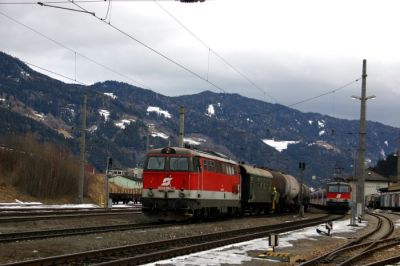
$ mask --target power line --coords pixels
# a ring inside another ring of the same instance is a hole
[[[286,106],[289,107],[290,107],[303,103],[319,98],[336,92],[345,88],[361,80],[361,77],[357,79],[345,84],[345,85],[339,87],[335,89],[322,94],[299,101],[289,105]]]
[[[54,39],[48,36],[29,26],[19,21],[0,11],[1,15],[18,24],[41,36],[42,37],[70,51],[75,54],[80,56],[93,63],[108,70],[109,71],[122,77],[143,87],[149,89],[149,87],[148,87],[142,83],[127,76],[103,64],[98,62],[83,54],[73,49]]]
[[[87,13],[90,14],[95,15],[95,13],[93,12],[84,11],[80,10],[74,9],[63,7],[58,6],[54,5],[51,5],[40,2],[38,2],[36,3],[42,6],[45,6],[55,8],[67,10],[77,12]]]
[[[287,105],[279,104],[282,106],[275,110],[274,110],[264,113],[255,113],[251,115],[268,115],[274,113],[276,113],[286,108],[289,108],[299,104],[311,101],[330,94],[334,93],[347,87],[361,80],[363,78],[361,77],[360,77],[337,88],[324,93],[318,95],[313,97],[307,98],[291,104]]]
[[[110,27],[124,35],[130,39],[133,40],[148,49],[162,57],[169,62],[174,64],[184,70],[200,79],[216,88],[226,94],[226,90],[214,83],[209,81],[205,78],[200,75],[187,67],[171,58],[165,55],[159,51],[153,48],[126,32],[110,23],[105,21],[96,15],[94,13],[93,17],[104,23]],[[71,3],[78,7],[82,10],[88,12],[86,13],[90,13],[91,12],[79,5],[75,2],[71,0],[70,1]]]
[[[190,34],[196,39],[211,52],[214,54],[227,65],[237,73],[245,79],[254,87],[259,90],[264,94],[271,98],[272,99],[276,102],[278,102],[278,100],[271,95],[267,93],[264,89],[261,88],[251,80],[245,74],[240,71],[215,51],[212,49],[202,40],[187,27],[164,7],[157,2],[160,0],[154,0],[155,3],[166,13],[182,27]]]
[[[36,5],[39,3],[36,1],[21,1],[19,2],[4,2],[0,3],[0,5]],[[110,0],[74,0],[74,3],[99,3],[110,2]],[[59,1],[42,1],[42,3],[47,4],[68,4],[72,3],[68,0],[61,0]],[[153,0],[111,0],[114,2],[151,2],[155,0]],[[157,1],[163,1],[168,2],[179,1],[177,0],[159,0]]]
[[[95,15],[94,17],[116,30],[122,34],[135,41],[169,61],[185,70],[218,89],[226,93],[226,91],[215,84],[202,77],[198,74],[165,55],[142,42],[125,32]],[[314,100],[321,97],[334,93],[347,87],[359,81],[362,78],[359,78],[335,89],[322,94],[299,101],[289,105],[284,105],[276,111],[280,111],[282,109],[286,107],[292,107],[299,104]],[[42,36],[47,39],[52,41],[73,52],[77,52],[70,48],[50,38],[28,26],[8,16],[0,11],[0,14],[24,26]],[[60,76],[75,82],[75,80],[73,79],[63,75],[40,67],[29,63],[28,64],[38,68]],[[108,67],[101,64],[79,53],[78,54],[95,63],[100,65],[108,69],[113,72],[123,76],[123,75],[108,68]],[[86,13],[92,13],[75,3],[81,1],[73,1],[69,0],[69,3],[72,3],[78,7]],[[81,83],[85,86],[87,84]],[[119,0],[112,0],[117,1]]]
[[[26,64],[34,67],[48,72],[64,78],[77,83],[81,85],[89,86],[89,85],[75,79],[64,75],[47,69],[31,63],[24,61],[20,60]]]

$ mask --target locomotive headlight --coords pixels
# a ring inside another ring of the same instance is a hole
[[[185,197],[184,189],[182,188],[179,193],[179,197],[181,197],[181,198]]]

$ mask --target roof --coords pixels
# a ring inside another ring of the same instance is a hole
[[[272,179],[273,177],[271,173],[269,171],[254,167],[255,166],[245,165],[241,164],[240,167],[244,168],[247,173],[250,174],[257,176],[259,176],[268,177]]]
[[[365,177],[365,181],[372,182],[392,182],[394,181],[390,178],[388,178],[377,173],[371,170],[369,170],[367,169],[365,173],[366,173]],[[353,176],[352,176],[345,178],[349,181],[357,181],[357,177],[353,178]]]
[[[237,163],[226,156],[219,153],[213,152],[209,152],[198,150],[185,148],[177,147],[164,147],[166,148],[161,148],[155,149],[148,151],[147,155],[159,155],[163,154],[170,155],[188,155],[197,156],[205,158],[212,159],[229,163],[233,164],[237,164]]]

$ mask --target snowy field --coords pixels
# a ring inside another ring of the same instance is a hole
[[[197,265],[239,265],[244,262],[254,260],[266,261],[263,259],[255,258],[248,255],[248,252],[257,250],[264,251],[270,248],[268,238],[264,238],[235,244],[221,247],[214,249],[183,256],[148,264],[145,266],[168,265],[186,266]],[[328,237],[317,233],[315,229],[319,229],[322,231],[326,231],[325,224],[320,224],[322,225],[307,228],[282,234],[279,237],[279,247],[275,248],[275,251],[279,252],[279,249],[293,246],[292,242],[303,239],[317,241],[319,237]],[[334,234],[341,233],[352,232],[360,229],[367,225],[366,221],[362,223],[357,227],[349,226],[351,220],[344,220],[342,221],[337,221],[333,222],[333,229],[331,232],[333,238],[340,238]]]
[[[0,210],[3,209],[3,210],[8,209],[40,209],[59,209],[75,209],[73,208],[80,209],[89,209],[93,208],[94,209],[101,208],[99,205],[95,204],[44,204],[40,202],[23,202],[18,200],[14,200],[16,201],[12,203],[0,203]],[[135,204],[131,203],[133,204],[115,204],[111,207],[114,208],[127,208],[137,206],[141,206],[141,204]]]

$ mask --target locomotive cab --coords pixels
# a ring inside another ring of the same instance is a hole
[[[192,217],[200,217],[218,215],[221,213],[231,214],[235,212],[239,212],[240,206],[240,177],[237,164],[228,158],[209,153],[185,148],[171,147],[162,148],[149,151],[146,157],[143,174],[142,206],[144,215],[155,216],[162,220],[180,220]]]

